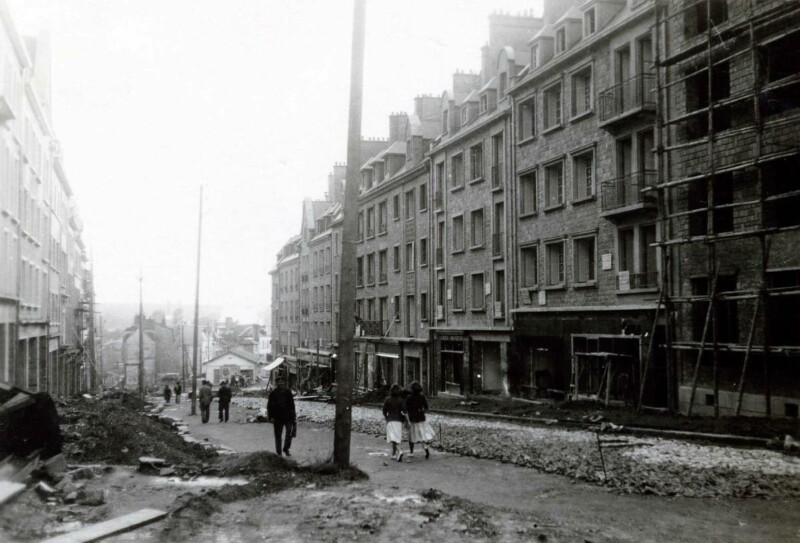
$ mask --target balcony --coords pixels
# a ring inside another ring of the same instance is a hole
[[[633,290],[650,289],[657,289],[659,280],[659,272],[654,272],[634,273],[623,271],[618,273],[617,278],[617,291],[624,292]]]
[[[442,247],[438,247],[437,249],[436,247],[436,266],[443,266],[444,261],[443,254],[443,249]]]
[[[501,162],[491,166],[491,185],[493,189],[501,188],[503,183],[502,175],[503,173],[503,165]]]
[[[655,111],[656,102],[655,91],[655,76],[651,74],[640,74],[599,93],[599,112],[600,126],[608,126],[624,120],[632,116]]]
[[[385,331],[388,326],[388,321],[361,321],[358,326],[360,327],[360,335],[365,336],[383,336]]]
[[[435,208],[437,211],[443,209],[443,194],[441,190],[437,190],[434,194],[434,198]]]
[[[642,193],[641,190],[656,183],[656,171],[646,170],[603,182],[601,186],[601,216],[622,215],[646,209],[655,209],[654,199]]]
[[[500,232],[492,235],[492,252],[493,256],[503,256],[503,243],[504,233]]]

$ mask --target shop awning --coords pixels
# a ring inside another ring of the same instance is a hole
[[[390,353],[383,353],[379,352],[375,354],[377,355],[375,356],[393,359],[398,359],[400,358],[398,354]]]
[[[264,368],[265,371],[271,371],[278,367],[279,366],[285,361],[285,357],[279,357],[276,359]]]

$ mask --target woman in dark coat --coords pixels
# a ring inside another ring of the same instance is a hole
[[[165,385],[163,392],[164,400],[165,398],[165,403],[169,404],[171,397],[172,392],[169,386],[170,385]]]
[[[428,404],[425,396],[422,392],[422,388],[419,382],[415,381],[410,386],[411,390],[411,394],[406,398],[404,408],[408,418],[409,426],[409,447],[410,451],[409,456],[413,456],[415,443],[422,443],[425,451],[425,459],[430,458],[429,443],[434,439],[435,435],[430,425],[426,420],[425,414],[428,409]]]
[[[383,413],[386,423],[387,442],[392,443],[392,458],[401,463],[404,454],[399,450],[399,446],[402,441],[403,424],[405,420],[404,403],[401,393],[401,387],[397,384],[392,384],[390,391],[390,395],[385,400],[383,406]]]

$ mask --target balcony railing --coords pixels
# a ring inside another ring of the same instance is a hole
[[[498,188],[502,186],[502,181],[503,165],[501,162],[491,166],[491,182],[492,188]]]
[[[443,249],[442,247],[438,247],[437,249],[436,247],[436,265],[439,266],[443,266],[443,260],[444,262],[443,255]]]
[[[501,231],[500,233],[494,233],[492,236],[492,248],[493,256],[501,256],[503,253],[503,239],[504,235]]]
[[[621,208],[637,204],[641,204],[645,202],[644,196],[641,191],[646,187],[653,186],[656,182],[656,172],[651,170],[646,170],[603,182],[601,189],[601,208],[603,212],[612,211]]]
[[[617,290],[622,291],[641,289],[649,289],[658,287],[659,276],[659,272],[632,273],[627,272],[620,272],[617,276]]]
[[[435,208],[440,211],[443,207],[443,194],[441,190],[437,190],[434,194]]]
[[[387,329],[388,325],[388,321],[362,321],[359,323],[361,335],[368,336],[383,336],[385,330]]]
[[[655,76],[651,74],[640,74],[600,92],[599,97],[599,110],[600,122],[605,122],[612,119],[640,109],[655,108],[655,97],[654,92]]]

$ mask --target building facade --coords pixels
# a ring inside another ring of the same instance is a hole
[[[0,205],[0,349],[0,380],[34,391],[48,391],[58,395],[71,394],[96,385],[102,370],[92,367],[87,346],[90,278],[87,272],[86,251],[81,238],[82,224],[64,168],[60,145],[52,130],[50,117],[49,44],[46,35],[35,38],[20,38],[5,2],[0,2]]]

